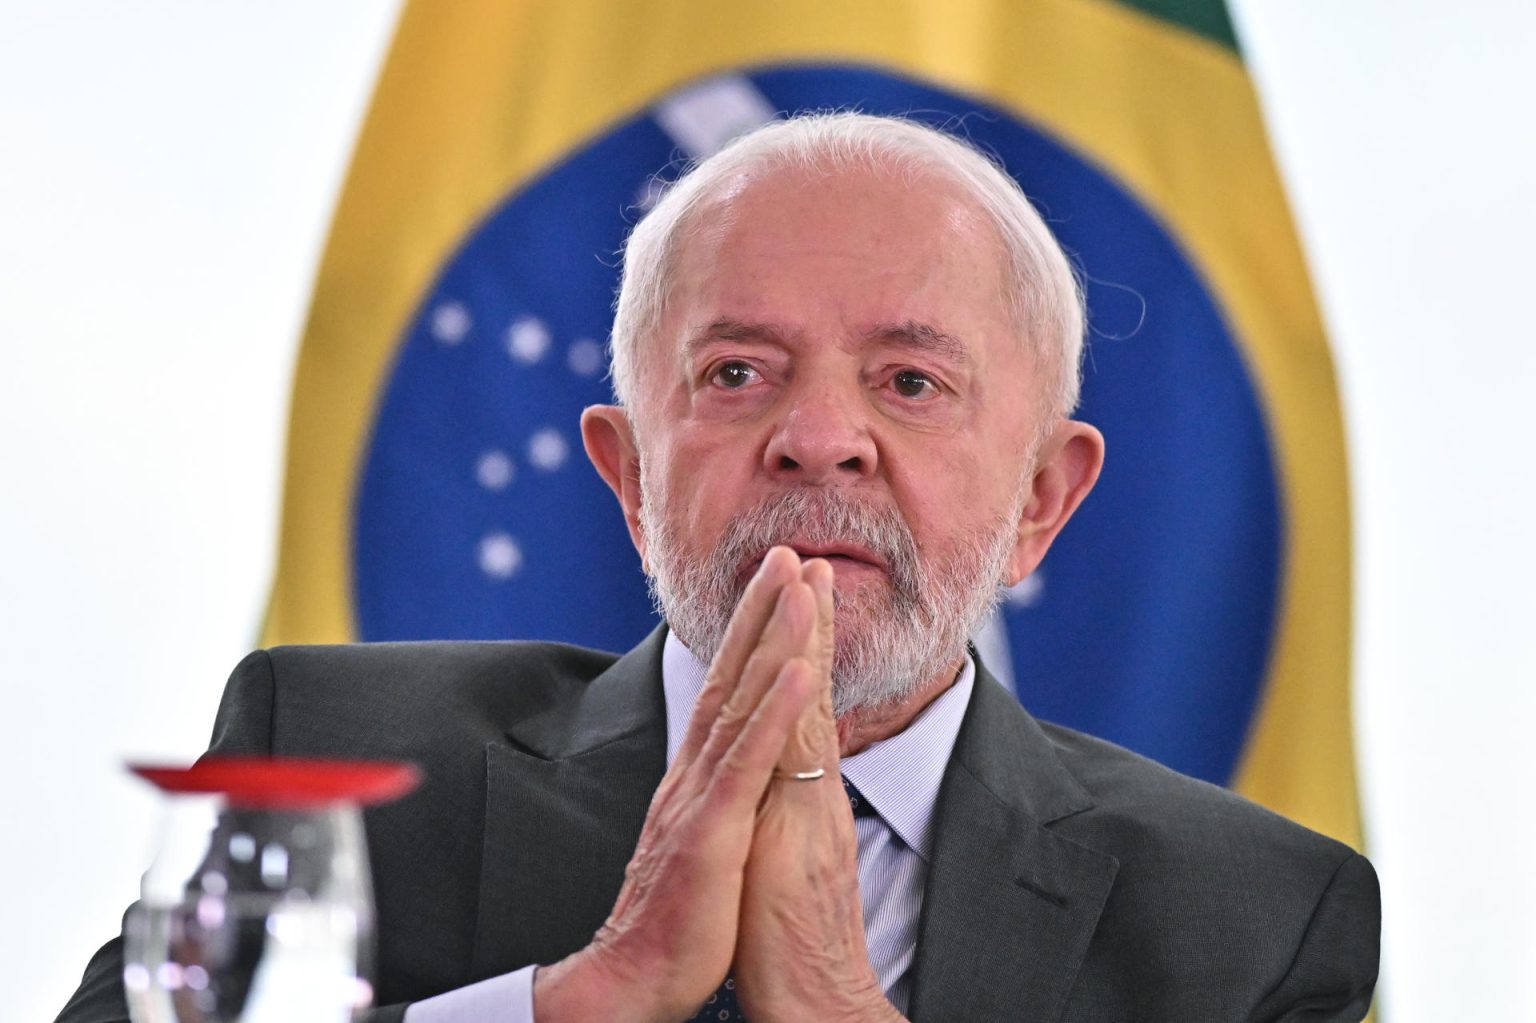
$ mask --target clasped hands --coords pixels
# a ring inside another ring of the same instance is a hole
[[[849,803],[839,782],[839,742],[832,709],[833,571],[829,564],[778,546],[767,554],[738,604],[674,762],[656,792],[615,906],[589,947],[535,973],[535,1017],[542,1023],[587,1020],[679,1022],[691,1018],[730,973],[742,1011],[751,1022],[899,1020],[868,962],[857,879],[856,840]],[[783,780],[785,775],[820,768],[826,775],[814,781]]]

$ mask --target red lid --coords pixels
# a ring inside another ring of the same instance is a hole
[[[168,793],[223,794],[234,805],[295,809],[342,801],[363,805],[391,801],[416,788],[422,775],[415,765],[403,762],[248,756],[204,756],[190,767],[137,764],[127,765],[132,772]]]

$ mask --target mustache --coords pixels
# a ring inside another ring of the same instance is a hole
[[[897,607],[909,611],[921,606],[926,585],[914,535],[903,517],[894,508],[871,505],[845,492],[820,488],[802,488],[775,495],[732,517],[725,526],[711,562],[718,572],[731,574],[730,580],[718,580],[734,589],[738,598],[749,580],[738,576],[741,566],[760,560],[772,546],[800,544],[815,546],[853,544],[867,549],[884,560]]]

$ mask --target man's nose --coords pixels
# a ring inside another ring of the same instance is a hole
[[[805,483],[827,482],[841,476],[865,477],[876,471],[877,447],[871,432],[866,404],[860,394],[829,386],[805,385],[788,395],[774,432],[765,450],[765,469],[772,474],[792,474]]]

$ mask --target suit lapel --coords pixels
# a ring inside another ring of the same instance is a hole
[[[651,797],[665,770],[666,729],[661,677],[661,629],[584,687],[580,695],[510,729],[505,742],[487,746],[487,788],[479,902],[473,969],[476,977],[491,976],[529,963],[550,963],[586,945],[611,909],[639,835]]]
[[[936,811],[935,838],[919,929],[909,1014],[916,1021],[946,1019],[1021,1019],[1045,1023],[1060,1016],[1119,866],[1114,858],[1054,834],[1051,823],[1091,808],[1091,798],[1057,760],[1046,734],[984,668],[978,672],[970,704],[945,775]]]

